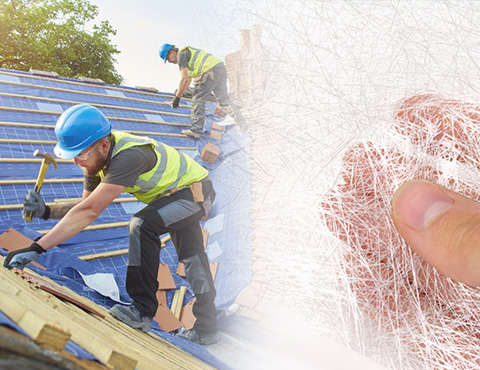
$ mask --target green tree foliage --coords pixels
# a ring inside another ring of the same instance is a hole
[[[0,0],[0,67],[21,70],[37,69],[56,72],[62,76],[75,78],[81,76],[101,79],[108,83],[119,84],[124,80],[115,69],[116,61],[114,57],[120,51],[111,43],[110,36],[117,34],[108,21],[103,21],[98,24],[92,24],[98,13],[98,7],[89,3],[88,0]]]

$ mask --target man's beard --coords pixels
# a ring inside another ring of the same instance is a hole
[[[84,174],[87,175],[93,176],[97,174],[98,172],[104,168],[105,164],[105,159],[100,156],[98,156],[93,164],[90,169],[83,168]]]

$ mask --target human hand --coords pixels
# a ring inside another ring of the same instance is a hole
[[[333,234],[342,240],[344,248],[339,278],[346,282],[355,299],[356,304],[382,327],[395,335],[404,368],[441,369],[471,369],[480,366],[480,291],[476,287],[480,285],[480,238],[476,230],[480,230],[480,194],[470,182],[459,180],[457,174],[478,172],[480,166],[480,108],[461,102],[430,95],[419,95],[404,101],[395,112],[395,130],[408,140],[403,142],[404,150],[389,144],[383,145],[376,142],[363,143],[350,148],[344,157],[342,180],[322,201],[322,214],[326,224]],[[411,356],[405,356],[404,347]]]
[[[460,194],[426,181],[414,180],[404,184],[395,192],[392,202],[392,219],[397,230],[409,246],[428,263],[433,266],[440,272],[456,281],[465,283],[473,287],[480,287],[480,271],[478,267],[480,263],[480,203]]]
[[[11,268],[16,267],[22,269],[26,265],[31,262],[35,260],[39,255],[46,252],[37,242],[33,242],[29,247],[10,252],[7,256],[4,262],[4,267],[11,269]]]
[[[33,217],[40,218],[44,217],[47,207],[42,197],[33,190],[27,192],[24,202],[22,212],[25,218],[30,212]]]
[[[180,99],[179,97],[175,96],[172,100],[170,104],[173,109],[177,109],[179,107]]]

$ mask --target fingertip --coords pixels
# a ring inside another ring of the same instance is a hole
[[[421,231],[432,222],[450,209],[456,201],[449,196],[443,188],[425,180],[411,180],[401,185],[394,194],[392,200],[392,214],[393,218],[400,222],[417,231]]]

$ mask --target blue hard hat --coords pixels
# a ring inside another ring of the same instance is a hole
[[[160,49],[159,54],[159,55],[164,61],[165,64],[167,60],[167,56],[170,50],[176,46],[171,44],[165,43],[165,44],[164,43]]]
[[[55,134],[58,141],[53,151],[57,157],[64,159],[71,159],[78,155],[95,142],[111,133],[112,129],[111,124],[99,109],[87,104],[81,104],[70,107],[62,113],[57,122],[55,128]]]

